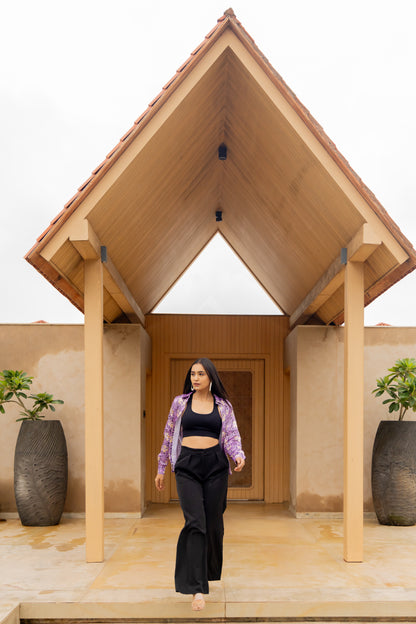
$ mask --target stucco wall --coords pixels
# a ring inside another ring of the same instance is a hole
[[[344,328],[334,327],[298,326],[286,339],[286,366],[290,367],[291,385],[291,503],[296,512],[342,511],[343,485],[343,371]],[[380,420],[392,419],[383,405],[381,399],[377,399],[371,394],[376,378],[386,374],[387,369],[400,357],[416,357],[416,328],[372,327],[365,328],[364,381],[364,508],[368,511],[372,510],[371,487],[371,455],[375,433]],[[406,415],[407,419],[415,419],[415,415]]]
[[[141,512],[144,501],[143,475],[141,470],[144,460],[143,445],[145,421],[143,417],[146,371],[150,366],[151,356],[150,339],[141,327],[129,325],[104,326],[104,373],[105,473],[105,512]],[[0,325],[0,370],[7,368],[23,370],[34,378],[32,388],[34,393],[46,391],[65,401],[64,405],[58,406],[55,415],[49,412],[48,418],[60,418],[64,429],[68,446],[69,468],[68,492],[65,511],[84,512],[84,350],[82,325],[36,325]],[[14,511],[13,474],[14,448],[20,424],[15,422],[19,410],[18,406],[11,406],[4,415],[0,415],[1,428],[0,459],[0,512]]]
[[[297,512],[342,511],[343,489],[343,328],[299,326],[285,340],[285,368],[290,368],[291,400],[291,504]],[[107,512],[140,512],[144,507],[144,498],[146,421],[144,417],[146,378],[151,366],[151,342],[147,333],[139,327],[129,325],[105,326],[104,340],[105,410],[105,508]],[[67,440],[69,457],[69,484],[66,511],[79,512],[84,511],[84,376],[83,325],[0,325],[0,370],[7,368],[22,369],[34,377],[33,392],[47,391],[64,400],[66,404],[57,408],[56,416],[62,421]],[[365,510],[372,510],[370,479],[372,444],[379,421],[389,417],[381,401],[370,394],[375,382],[399,357],[416,357],[416,328],[373,327],[365,329],[365,442],[364,457],[365,467],[364,488]],[[5,415],[0,415],[0,512],[15,511],[13,488],[13,460],[15,443],[20,425],[15,422],[19,408],[13,406]]]

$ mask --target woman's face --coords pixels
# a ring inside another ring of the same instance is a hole
[[[201,363],[197,363],[192,366],[190,376],[192,385],[196,390],[201,391],[208,389],[210,384],[210,378]]]

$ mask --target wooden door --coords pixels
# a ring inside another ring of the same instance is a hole
[[[264,359],[220,359],[216,357],[213,361],[229,394],[234,410],[242,439],[243,448],[246,455],[246,464],[242,472],[230,475],[229,483],[228,498],[235,500],[264,500]],[[185,376],[194,359],[171,359],[171,392],[172,396],[182,393]],[[171,481],[171,499],[178,499],[174,477]]]

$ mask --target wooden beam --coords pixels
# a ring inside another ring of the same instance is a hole
[[[340,254],[331,264],[308,294],[290,317],[290,323],[291,327],[303,323],[317,311],[343,283],[345,266],[341,259]],[[381,244],[381,240],[375,234],[367,223],[364,223],[349,244],[347,248],[347,260],[364,262],[377,248]]]
[[[103,263],[104,273],[104,286],[108,292],[127,316],[131,322],[136,323],[138,320],[144,327],[145,323],[145,317],[140,307],[135,300],[110,257],[107,254],[107,260]],[[87,260],[101,257],[101,242],[88,220],[84,219],[82,222],[78,223],[76,228],[69,238],[70,241],[85,260]]]
[[[144,314],[131,293],[110,257],[107,256],[107,261],[103,264],[104,271],[103,276],[105,288],[133,324],[139,322],[145,327],[145,318]],[[101,243],[99,238],[86,218],[73,222],[71,230],[68,239],[80,255],[85,260],[93,260],[101,257]],[[50,264],[54,265],[53,257],[60,248],[63,243],[62,238],[62,234],[55,239],[52,239],[42,251],[42,258]],[[59,272],[58,267],[54,268]]]
[[[345,273],[344,299],[345,319],[344,346],[344,559],[348,562],[363,562],[363,457],[364,447],[363,440],[364,418],[363,414],[364,388],[364,266],[362,262],[348,261]]]
[[[343,283],[343,276],[344,266],[341,261],[341,256],[338,256],[331,264],[311,290],[294,312],[290,317],[290,327],[305,322],[335,291]]]
[[[101,258],[85,261],[84,308],[85,319],[84,334],[85,356],[85,479],[86,501],[86,562],[101,562],[104,558],[104,455],[103,390],[103,272]]]
[[[368,223],[364,223],[349,244],[347,248],[347,259],[356,262],[365,262],[367,259],[382,243],[381,239],[377,236],[371,228]]]
[[[71,233],[69,240],[81,255],[84,260],[96,259],[101,257],[101,245],[99,239],[88,220],[84,219],[76,224],[76,228]]]
[[[144,314],[131,293],[115,266],[110,257],[107,257],[107,260],[104,264],[104,282],[105,288],[126,314],[131,322],[135,322],[139,321],[144,328],[145,326],[145,318]]]

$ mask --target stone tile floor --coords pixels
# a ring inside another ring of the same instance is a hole
[[[183,522],[180,509],[176,504],[151,506],[142,519],[105,519],[105,562],[85,564],[84,520],[64,517],[58,527],[23,527],[17,519],[0,523],[0,623],[14,606],[20,604],[21,617],[80,618],[211,618],[351,617],[416,618],[416,527],[381,527],[375,519],[365,519],[365,562],[360,564],[346,564],[343,559],[343,525],[340,519],[315,518],[295,519],[283,506],[258,503],[230,503],[225,515],[224,567],[222,580],[212,583],[206,609],[200,615],[190,612],[190,597],[174,593],[173,580],[176,540]]]

